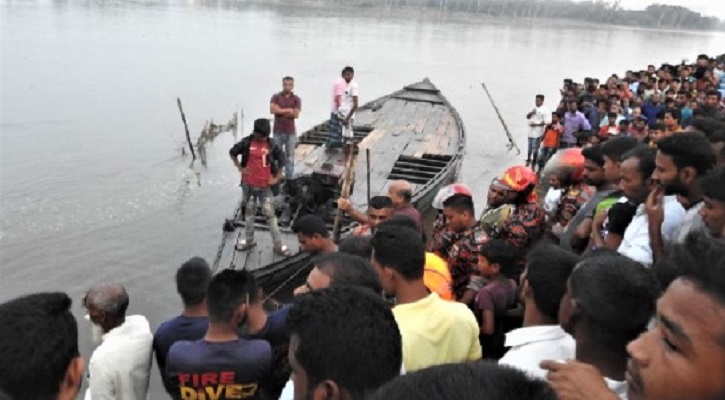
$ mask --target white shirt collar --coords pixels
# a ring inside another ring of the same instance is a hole
[[[544,325],[540,326],[534,326],[519,328],[506,333],[505,346],[508,347],[520,346],[535,342],[548,341],[563,339],[568,334],[558,325]]]
[[[124,323],[102,335],[102,342],[116,338],[133,335],[139,333],[150,332],[150,326],[145,316],[139,315],[126,316]]]

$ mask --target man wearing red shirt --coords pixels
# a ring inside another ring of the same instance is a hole
[[[277,183],[281,176],[282,169],[285,165],[285,156],[283,151],[269,138],[271,130],[269,119],[256,119],[254,125],[254,130],[252,134],[244,138],[230,149],[229,153],[234,164],[241,173],[243,194],[243,205],[245,205],[245,239],[240,240],[235,247],[239,252],[248,250],[256,245],[254,238],[254,219],[256,212],[256,200],[261,203],[263,213],[267,219],[274,246],[274,251],[280,255],[289,256],[292,252],[281,242],[281,234],[277,222],[277,218],[272,205],[272,193],[271,186]],[[241,162],[237,159],[241,154]]]

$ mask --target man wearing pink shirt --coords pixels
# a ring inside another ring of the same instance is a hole
[[[331,115],[329,126],[329,134],[326,143],[326,148],[334,148],[341,147],[343,140],[343,136],[352,140],[352,122],[354,114],[358,107],[358,86],[356,81],[353,81],[354,75],[354,68],[347,66],[342,71],[341,77],[336,80],[333,87],[333,93]]]

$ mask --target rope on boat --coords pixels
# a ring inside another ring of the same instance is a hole
[[[222,240],[218,248],[213,264],[212,273],[216,273],[219,264],[224,251],[225,245],[230,235],[234,230],[230,231],[226,229],[226,224],[230,222],[228,219],[222,229],[223,231]],[[237,203],[238,205],[235,209],[234,214],[232,219],[232,223],[237,220],[242,209],[243,205],[240,203],[243,198],[243,193],[242,195]],[[236,255],[236,251],[235,251],[230,266],[233,266],[234,256]],[[241,234],[241,230],[237,237],[237,242]]]
[[[213,263],[213,265],[212,274],[216,273],[220,261],[222,256],[227,239],[229,235],[229,232],[223,231],[222,241],[218,247],[218,248],[215,259]]]
[[[517,152],[517,155],[521,154],[521,151],[516,143],[503,118],[492,97],[485,84],[486,83],[481,83],[483,89],[486,93],[499,119],[502,124],[506,134],[507,134],[509,140],[509,144],[507,147],[509,151],[515,148]]]
[[[262,303],[264,303],[271,299],[277,293],[288,284],[293,281],[296,277],[310,265],[314,261],[310,260],[302,266],[286,280],[280,285],[267,295],[264,299]]]

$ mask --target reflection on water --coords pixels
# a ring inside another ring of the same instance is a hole
[[[172,281],[176,266],[194,254],[213,259],[221,233],[221,223],[234,209],[239,196],[238,177],[226,152],[235,139],[227,132],[207,148],[208,163],[204,167],[179,154],[185,139],[175,99],[181,97],[194,141],[209,117],[222,122],[242,106],[248,120],[267,115],[270,96],[281,89],[281,77],[293,75],[304,106],[297,126],[300,131],[327,118],[330,85],[345,64],[355,66],[363,102],[388,93],[428,76],[458,109],[468,130],[468,153],[461,177],[475,188],[479,208],[491,176],[506,166],[522,161],[506,151],[506,137],[480,85],[484,80],[520,146],[525,146],[525,112],[531,107],[535,93],[544,93],[551,107],[563,77],[603,76],[664,61],[672,62],[725,48],[724,34],[661,32],[607,27],[563,26],[559,22],[519,23],[431,13],[414,15],[378,11],[277,8],[252,6],[240,1],[165,2],[121,1],[2,2],[0,37],[2,44],[2,128],[0,135],[0,208],[1,300],[34,290],[63,289],[79,300],[84,289],[99,281],[117,281],[129,287],[132,311],[146,314],[154,326],[179,308]],[[160,398],[158,380],[152,379],[152,398]],[[81,341],[84,355],[90,354],[90,344],[84,336]]]

